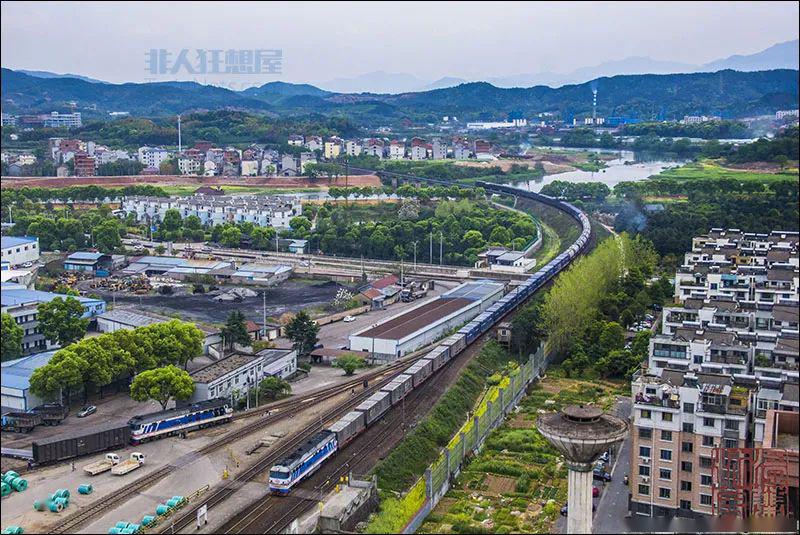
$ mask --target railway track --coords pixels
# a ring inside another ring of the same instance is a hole
[[[344,393],[363,383],[365,379],[371,382],[378,377],[378,382],[362,391],[355,398],[359,402],[366,396],[390,380],[392,376],[422,356],[426,350],[421,350],[400,361],[393,363],[379,370],[362,375],[357,378],[326,389],[299,397],[277,402],[246,413],[241,413],[234,416],[235,420],[258,418],[206,445],[194,452],[188,453],[172,462],[118,489],[114,495],[116,503],[131,497],[192,462],[199,456],[207,455],[216,451],[235,441],[243,438],[271,423],[275,422],[308,408],[310,404],[322,402]],[[101,499],[60,520],[58,524],[50,529],[49,533],[68,533],[73,532],[90,521],[111,509],[115,505],[106,499]]]

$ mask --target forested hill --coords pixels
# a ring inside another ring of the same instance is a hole
[[[240,92],[188,82],[129,84],[92,83],[73,78],[38,78],[16,71],[2,69],[2,93],[4,113],[27,113],[66,110],[68,101],[76,101],[80,110],[95,106],[97,116],[110,111],[129,111],[132,115],[147,116],[167,115],[194,110],[211,110],[229,108],[286,115],[314,113],[347,115],[359,121],[387,121],[404,118],[420,121],[438,121],[442,115],[456,116],[461,120],[504,118],[510,111],[520,111],[528,115],[541,112],[559,112],[566,117],[591,112],[591,87],[598,87],[598,112],[603,116],[633,116],[641,119],[678,118],[688,114],[712,114],[730,118],[773,113],[778,110],[798,108],[798,71],[788,69],[754,72],[721,71],[713,73],[654,75],[626,75],[603,78],[582,84],[552,88],[544,86],[505,89],[483,82],[469,83],[450,88],[394,95],[358,94],[334,94],[309,86],[273,83]]]

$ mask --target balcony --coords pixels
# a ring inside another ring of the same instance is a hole
[[[640,392],[635,395],[634,400],[636,404],[675,409],[680,409],[680,403],[676,395],[660,397],[656,396],[651,396]]]

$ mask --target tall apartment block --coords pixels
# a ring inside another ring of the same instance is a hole
[[[800,348],[798,332],[798,232],[775,231],[769,234],[744,233],[736,229],[712,229],[708,235],[697,237],[675,276],[675,304],[663,308],[660,333],[651,338],[648,362],[632,381],[633,413],[632,417],[631,512],[640,515],[693,517],[714,514],[732,507],[731,477],[723,481],[729,457],[736,455],[761,455],[761,448],[776,449],[775,443],[792,444],[770,435],[776,413],[782,414],[783,429],[795,428],[800,408],[798,389],[798,352]],[[779,510],[798,511],[798,485],[796,477],[779,497]],[[797,440],[789,449],[788,472],[797,473]],[[759,492],[736,487],[753,508]],[[746,479],[752,484],[758,484],[758,474],[752,473]]]

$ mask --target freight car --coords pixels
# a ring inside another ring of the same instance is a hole
[[[89,433],[83,432],[71,434],[66,436],[62,435],[32,442],[32,455],[34,463],[41,465],[60,461],[83,455],[87,455],[111,449],[122,448],[128,445],[130,440],[130,428],[126,425],[117,424],[98,427]]]
[[[457,333],[449,337],[384,387],[349,413],[310,440],[296,452],[270,470],[270,490],[274,493],[284,495],[290,492],[291,487],[315,470],[323,461],[373,423],[407,395],[409,381],[412,390],[418,388],[428,377],[462,352],[471,343],[486,332],[504,316],[522,303],[573,261],[588,245],[591,231],[590,222],[584,213],[571,205],[543,195],[503,185],[478,182],[477,186],[489,191],[531,198],[567,213],[580,224],[582,230],[578,239],[565,251],[549,262],[467,324],[461,327]],[[429,180],[435,184],[442,181]]]

